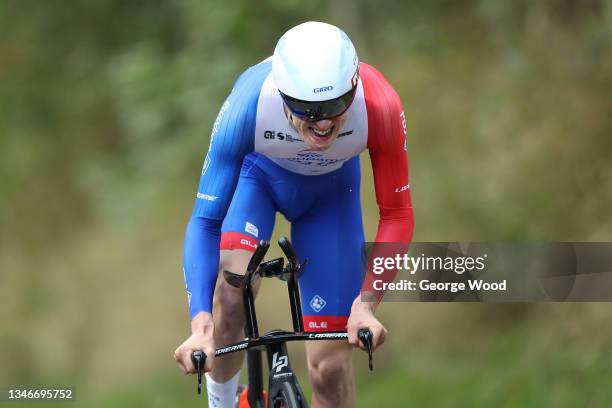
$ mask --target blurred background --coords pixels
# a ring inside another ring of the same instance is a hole
[[[408,121],[408,144],[417,241],[496,240],[608,241],[612,239],[612,7],[611,0],[550,0],[294,1],[97,0],[85,1],[3,1],[0,11],[0,386],[70,386],[76,389],[77,406],[106,407],[204,406],[205,401],[195,396],[195,378],[182,376],[172,359],[173,351],[190,332],[181,264],[183,234],[192,206],[212,123],[233,82],[243,70],[272,54],[277,39],[291,26],[311,19],[339,25],[353,39],[361,59],[379,68],[402,97]],[[379,314],[391,333],[387,344],[375,355],[375,373],[368,373],[365,354],[354,353],[359,406],[592,406],[611,406],[612,308],[609,304],[525,304],[521,305],[389,303],[381,305]],[[278,282],[266,282],[258,302],[263,328],[290,327],[289,314],[284,315],[285,290]],[[364,157],[362,194],[367,238],[373,239],[378,219],[367,152]],[[307,389],[302,347],[293,344],[293,362]],[[286,222],[279,218],[275,238],[288,231]]]

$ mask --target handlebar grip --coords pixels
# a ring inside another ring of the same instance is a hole
[[[373,370],[372,345],[373,335],[369,329],[365,328],[358,329],[358,338],[366,348],[368,353],[369,362],[369,367],[370,371],[374,371]]]
[[[201,395],[202,374],[207,356],[203,351],[197,350],[191,354],[191,359],[196,369],[197,373],[197,393]]]
[[[285,237],[281,237],[278,242],[281,249],[287,258],[290,263],[294,266],[295,266],[299,265],[299,261],[296,253],[292,245],[289,240]]]
[[[269,248],[269,241],[261,240],[257,248],[253,254],[248,264],[247,271],[254,271],[259,265],[263,259]]]

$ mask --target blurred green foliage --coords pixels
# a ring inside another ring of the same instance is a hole
[[[194,403],[192,381],[179,376],[170,355],[188,332],[180,268],[181,244],[212,122],[232,83],[243,70],[270,55],[279,36],[291,26],[307,20],[322,20],[341,26],[353,40],[362,59],[380,69],[402,97],[408,119],[411,180],[416,218],[415,240],[487,240],[491,239],[610,240],[612,227],[612,0],[542,0],[314,1],[237,1],[230,3],[188,0],[5,1],[0,5],[0,300],[0,385],[41,384],[74,384],[83,406],[164,406]],[[382,400],[384,406],[398,405],[402,398],[420,406],[543,406],[610,405],[610,397],[602,392],[610,381],[610,332],[601,329],[610,316],[605,305],[551,305],[536,307],[477,305],[392,304],[380,310],[393,335],[378,357],[380,369],[373,375],[363,372],[363,356],[356,356],[360,400],[366,405]],[[368,237],[373,237],[378,219],[368,161],[363,159],[364,218]],[[269,300],[281,287],[270,285],[260,296],[261,314],[270,324],[278,307]],[[288,229],[281,223],[277,235]]]

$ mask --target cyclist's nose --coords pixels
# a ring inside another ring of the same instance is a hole
[[[315,126],[320,130],[326,130],[332,127],[333,125],[333,121],[328,119],[323,119],[325,120],[320,120],[314,123]]]

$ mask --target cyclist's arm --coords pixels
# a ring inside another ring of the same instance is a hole
[[[236,148],[240,144],[232,144],[230,139],[235,136],[240,139],[241,135],[233,135],[220,128],[220,133],[216,136],[206,157],[196,198],[196,202],[192,216],[187,226],[184,245],[183,262],[186,286],[190,307],[190,313],[191,319],[201,311],[212,312],[212,299],[216,280],[219,261],[219,248],[221,233],[221,224],[231,200],[239,175],[241,165],[244,154],[248,149]]]
[[[270,70],[263,62],[247,70],[236,83],[233,90],[222,107],[214,124],[209,149],[205,159],[193,213],[186,229],[183,258],[183,268],[191,320],[200,312],[212,313],[212,300],[218,271],[221,225],[230,203],[236,186],[244,156],[253,150],[253,137],[258,96],[262,81]]]
[[[371,67],[364,64],[361,70],[367,77],[368,81],[364,81],[365,95],[376,95],[367,99],[368,121],[368,147],[373,170],[377,203],[379,207],[379,223],[376,239],[377,243],[391,242],[406,243],[406,248],[413,238],[414,218],[411,200],[408,167],[408,161],[406,141],[406,120],[399,96],[378,71]],[[367,276],[362,289],[371,288],[371,276]],[[373,255],[382,254],[387,251],[380,247],[375,247]],[[382,297],[384,292],[376,292],[378,302]],[[393,280],[391,276],[378,277],[387,280]]]

